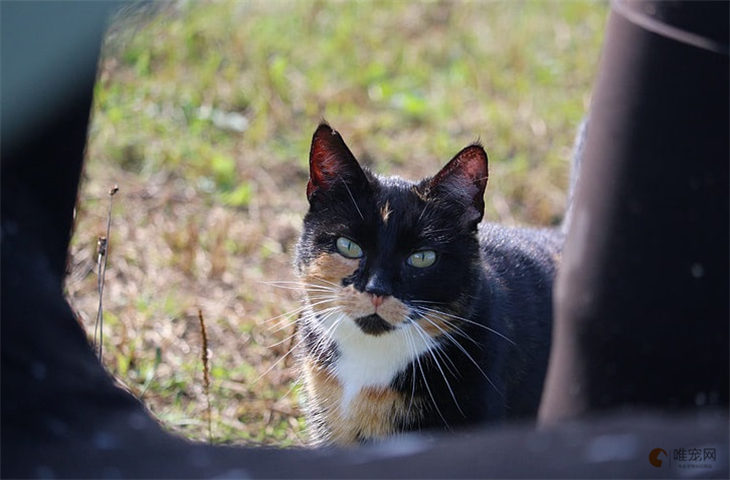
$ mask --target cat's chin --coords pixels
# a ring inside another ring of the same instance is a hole
[[[396,328],[393,326],[377,314],[373,314],[355,319],[357,325],[364,333],[369,335],[378,336],[393,330]]]

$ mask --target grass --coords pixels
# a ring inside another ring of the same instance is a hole
[[[358,158],[380,172],[416,178],[431,174],[468,143],[480,138],[490,155],[490,180],[486,194],[487,219],[513,224],[556,224],[563,216],[573,135],[589,104],[607,10],[605,3],[573,2],[174,2],[144,21],[115,28],[107,40],[96,87],[85,174],[79,200],[67,292],[91,338],[98,304],[96,265],[98,236],[105,235],[109,187],[120,185],[113,206],[104,302],[104,362],[108,369],[166,425],[192,439],[209,440],[198,308],[206,320],[213,442],[298,445],[307,441],[297,399],[296,371],[289,360],[278,361],[288,351],[293,318],[271,319],[297,308],[297,292],[271,287],[271,281],[293,280],[291,258],[306,205],[307,156],[312,132],[322,117],[340,131]]]

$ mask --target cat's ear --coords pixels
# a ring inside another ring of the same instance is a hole
[[[339,134],[326,123],[321,123],[313,135],[310,153],[310,176],[307,188],[307,196],[310,201],[316,192],[325,192],[342,183],[352,185],[364,185],[368,182],[366,176],[355,158]]]
[[[488,178],[488,157],[483,147],[478,144],[472,144],[462,150],[451,160],[433,177],[422,186],[424,195],[428,198],[439,198],[458,203],[462,208],[463,219],[471,228],[475,228],[482,218],[484,213],[484,194]]]

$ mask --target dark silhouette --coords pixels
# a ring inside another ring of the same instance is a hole
[[[580,477],[671,476],[673,471],[653,466],[648,456],[658,447],[681,459],[685,448],[716,445],[713,468],[702,472],[704,476],[728,477],[728,96],[728,3],[645,2],[637,6],[615,3],[606,38],[606,49],[589,124],[584,167],[557,297],[555,347],[542,418],[557,424],[545,432],[517,426],[430,439],[411,437],[349,451],[251,449],[191,444],[163,431],[132,396],[117,388],[93,354],[61,291],[101,35],[113,4],[102,2],[2,2],[2,272],[0,476],[7,477],[243,477],[395,477],[576,476]],[[560,423],[561,418],[580,415],[579,421]]]

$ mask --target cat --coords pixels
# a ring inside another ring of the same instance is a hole
[[[552,284],[560,258],[563,236],[560,228],[510,228],[481,222],[484,212],[484,194],[488,177],[488,155],[478,142],[461,150],[435,175],[414,183],[400,178],[379,176],[360,166],[340,135],[324,122],[314,132],[310,153],[310,175],[306,190],[309,205],[293,263],[303,286],[303,312],[297,320],[297,361],[301,370],[304,413],[314,443],[357,444],[408,431],[450,429],[511,419],[535,417],[540,400],[550,348],[552,313]]]

